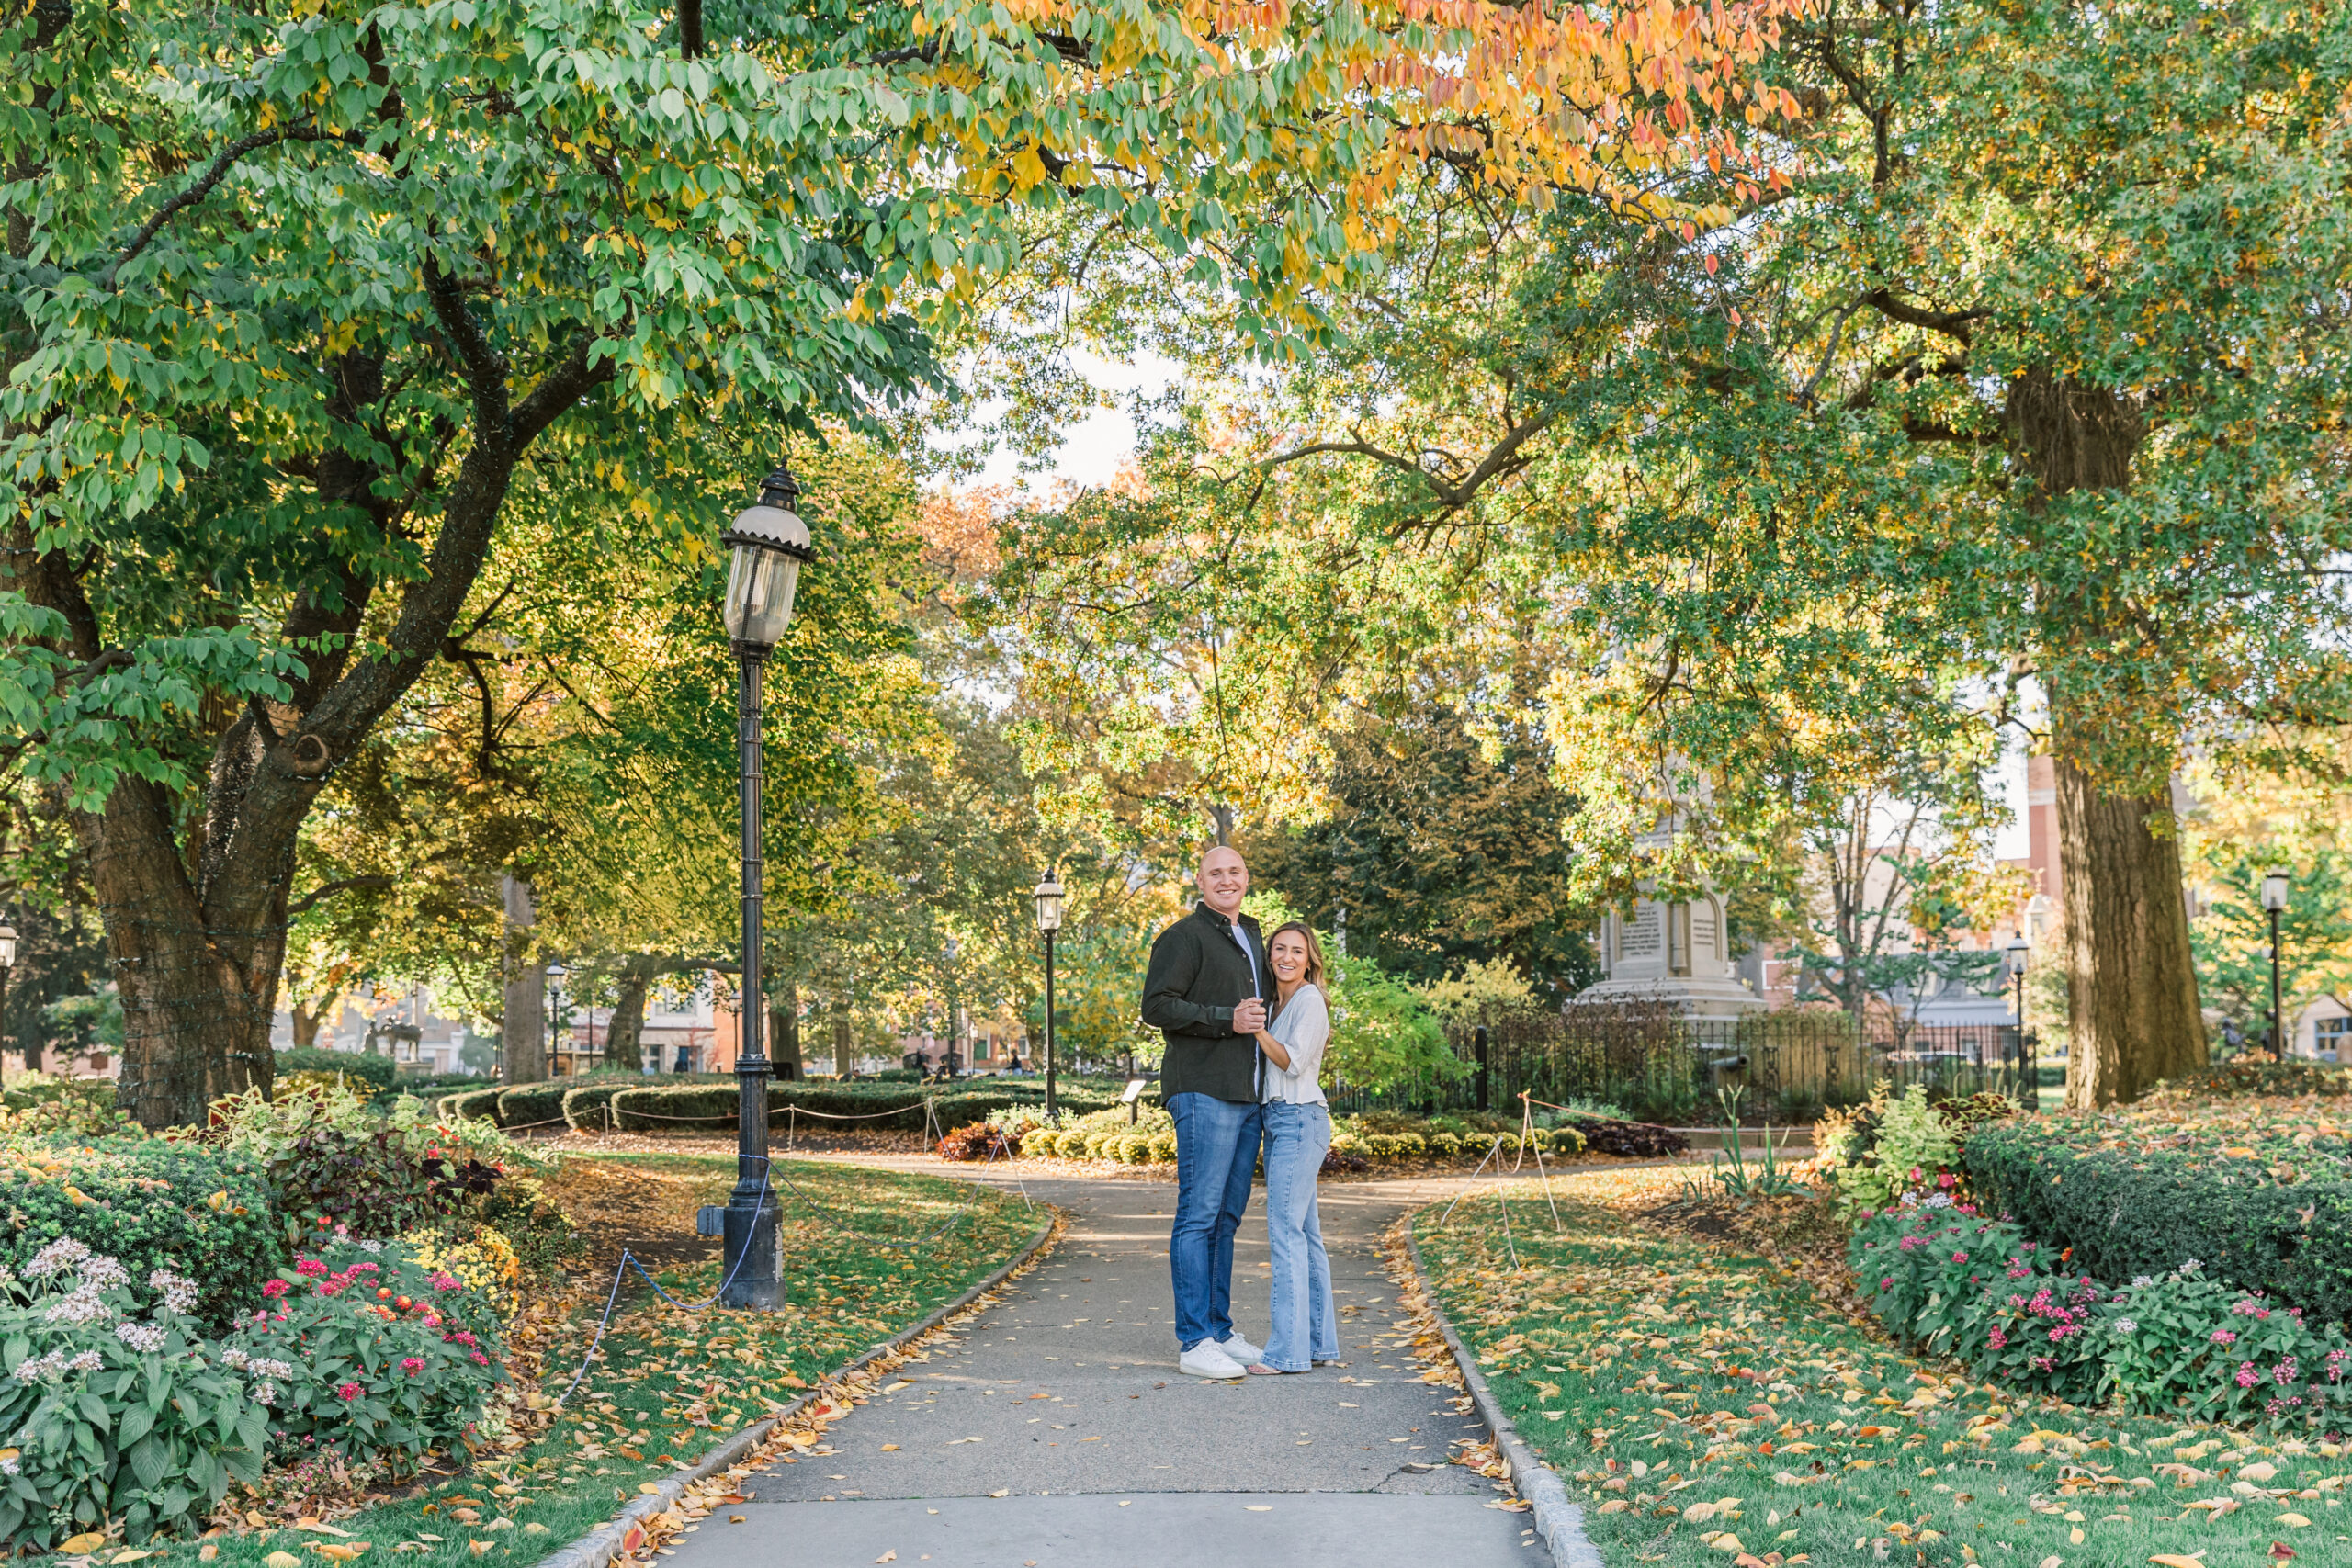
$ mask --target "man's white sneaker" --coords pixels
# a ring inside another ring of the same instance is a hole
[[[1206,1379],[1230,1379],[1247,1376],[1247,1364],[1236,1360],[1215,1342],[1205,1341],[1182,1353],[1180,1359],[1180,1370],[1183,1374]]]
[[[1250,1344],[1237,1330],[1216,1345],[1219,1349],[1245,1368],[1250,1364],[1262,1360],[1263,1357],[1262,1348]]]

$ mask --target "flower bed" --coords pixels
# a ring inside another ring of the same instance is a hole
[[[940,1141],[936,1151],[947,1159],[970,1160],[1013,1156],[1093,1160],[1136,1165],[1173,1163],[1177,1156],[1174,1120],[1162,1106],[1139,1106],[1131,1123],[1128,1108],[1114,1106],[1047,1126],[1041,1110],[1011,1107],[985,1121],[956,1127]],[[1487,1133],[1433,1124],[1420,1130],[1396,1126],[1397,1118],[1334,1118],[1332,1141],[1325,1169],[1356,1169],[1370,1164],[1483,1157],[1500,1141],[1503,1158],[1515,1158],[1521,1153],[1519,1133]],[[1584,1152],[1584,1137],[1575,1127],[1533,1130],[1525,1152],[1566,1157]]]
[[[1960,1160],[1986,1211],[2007,1213],[2044,1244],[2073,1247],[2078,1266],[2109,1280],[2165,1274],[2188,1258],[2199,1258],[2207,1274],[2230,1285],[2294,1303],[2319,1319],[2352,1320],[2352,1178],[2298,1173],[2288,1180],[2284,1162],[2239,1156],[2222,1135],[2174,1147],[2119,1142],[2100,1120],[2045,1119],[1984,1129],[1968,1140]],[[2302,1170],[2312,1170],[2314,1155],[2307,1149],[2301,1154]]]
[[[124,1264],[71,1237],[51,1242],[28,1262],[21,1277],[0,1278],[0,1429],[12,1435],[0,1454],[0,1539],[42,1547],[115,1523],[133,1541],[200,1525],[219,1507],[232,1481],[259,1482],[266,1463],[320,1455],[412,1458],[459,1440],[480,1415],[488,1391],[500,1378],[501,1316],[482,1293],[395,1243],[349,1244],[322,1258],[303,1257],[252,1291],[253,1308],[225,1337],[209,1337],[198,1318],[195,1282],[161,1267],[147,1273],[143,1301]]]
[[[1983,1376],[2081,1405],[2103,1404],[2233,1425],[2328,1433],[2346,1425],[2345,1375],[2352,1360],[2352,1344],[2335,1325],[2308,1320],[2304,1310],[2227,1285],[2192,1259],[2166,1272],[2112,1285],[2074,1267],[2074,1249],[2053,1250],[2016,1224],[1982,1215],[1969,1204],[1911,1206],[1868,1216],[1855,1235],[1849,1258],[1873,1312],[1905,1343],[1962,1360]]]

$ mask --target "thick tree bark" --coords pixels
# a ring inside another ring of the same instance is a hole
[[[642,1031],[651,976],[632,967],[624,971],[617,983],[617,997],[606,1036],[605,1060],[608,1066],[633,1069],[642,1067]]]
[[[303,1003],[298,1000],[290,1006],[291,1042],[293,1048],[306,1050],[315,1048],[318,1033],[325,1019],[325,1011],[314,1013]],[[331,1009],[336,1004],[331,1000],[325,1007]]]
[[[842,1011],[836,1003],[831,1028],[835,1072],[837,1077],[847,1079],[852,1075],[854,1064],[851,1023],[845,1012]]]
[[[501,1026],[501,1051],[504,1082],[511,1084],[535,1083],[547,1079],[546,1038],[546,965],[544,958],[527,952],[528,933],[536,922],[535,893],[529,882],[508,875],[501,876],[506,956]]]
[[[2057,809],[2071,1004],[2066,1104],[2079,1111],[2137,1098],[2153,1083],[2207,1064],[2209,1054],[2190,950],[2178,844],[2168,797],[2126,797],[2103,793],[2095,778],[2063,752],[2056,758]]]
[[[806,1077],[800,1032],[797,985],[788,980],[781,986],[781,994],[769,1004],[767,1019],[769,1056],[774,1066],[774,1077],[777,1081],[797,1080]]]
[[[2042,672],[2051,706],[2070,988],[2068,1107],[2083,1110],[2136,1097],[2154,1081],[2206,1064],[2209,1051],[2199,1002],[2168,781],[2177,738],[2165,730],[2161,703],[2120,671],[2108,669],[2098,697],[2075,688],[2064,672],[2074,662],[2104,664],[2120,629],[2114,622],[2128,612],[2086,592],[2045,585],[2039,608],[2043,627]],[[2126,490],[2147,424],[2135,400],[2104,388],[2083,386],[2035,369],[2015,379],[2005,409],[2013,447],[2040,493],[2034,504],[2083,490]]]

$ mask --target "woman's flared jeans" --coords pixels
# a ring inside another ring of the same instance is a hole
[[[1270,1332],[1265,1348],[1265,1363],[1285,1372],[1307,1371],[1314,1361],[1337,1359],[1339,1348],[1329,1265],[1320,1231],[1316,1182],[1331,1138],[1330,1118],[1325,1105],[1273,1101],[1264,1104],[1264,1157],[1272,1269]]]

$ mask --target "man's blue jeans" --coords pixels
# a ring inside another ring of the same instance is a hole
[[[1331,1138],[1330,1118],[1324,1104],[1276,1102],[1264,1104],[1266,1202],[1272,1264],[1269,1331],[1263,1361],[1283,1372],[1305,1372],[1315,1360],[1336,1360],[1340,1352],[1329,1266],[1319,1225],[1316,1182]]]
[[[1200,1092],[1172,1095],[1166,1105],[1175,1124],[1178,1150],[1178,1192],[1170,1253],[1179,1350],[1190,1349],[1204,1340],[1221,1342],[1234,1332],[1230,1306],[1234,1239],[1248,1204],[1261,1144],[1262,1122],[1260,1105],[1223,1100]]]

